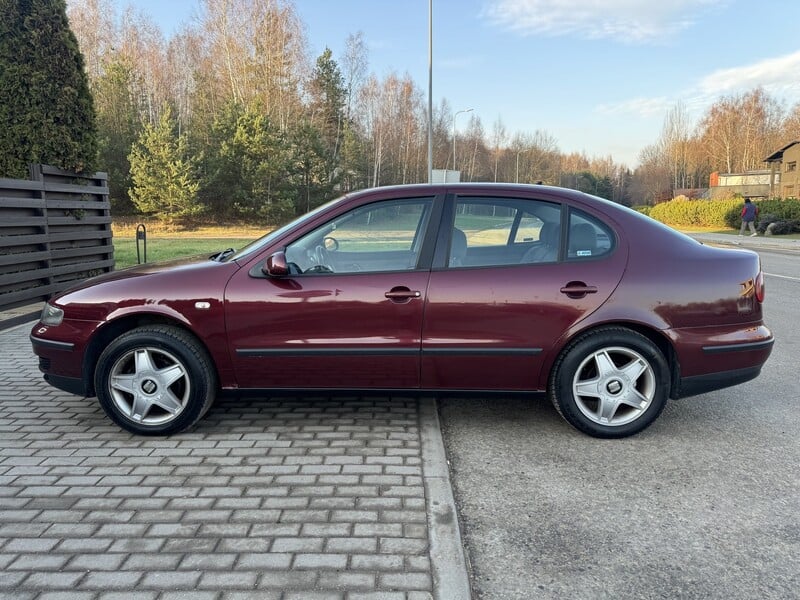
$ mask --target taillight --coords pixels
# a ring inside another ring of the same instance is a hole
[[[765,295],[765,289],[763,272],[759,271],[755,281],[755,296],[759,303],[763,303]]]

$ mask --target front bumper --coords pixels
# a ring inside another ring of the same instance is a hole
[[[78,322],[65,322],[58,326],[48,326],[38,323],[31,329],[30,340],[33,351],[39,358],[39,368],[44,374],[47,382],[57,388],[76,395],[87,396],[90,392],[84,370],[84,356],[89,336],[96,326],[96,323]]]
[[[59,376],[45,373],[44,376],[45,381],[54,387],[72,394],[84,397],[88,396],[88,390],[83,379]]]

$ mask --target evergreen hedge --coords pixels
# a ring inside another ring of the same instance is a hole
[[[678,228],[683,227],[707,227],[724,228],[728,226],[726,220],[728,214],[732,211],[741,210],[743,202],[741,199],[709,200],[690,200],[683,197],[679,197],[670,201],[658,204],[652,207],[649,212],[649,216],[670,226]]]
[[[778,235],[800,232],[800,200],[796,199],[769,199],[755,202],[759,209],[759,214],[756,220],[758,232],[766,233],[768,225],[775,223],[769,232]],[[741,203],[739,209],[729,211],[726,215],[726,225],[738,229],[741,225]]]
[[[68,24],[65,0],[0,0],[0,114],[0,177],[27,177],[29,163],[43,163],[78,172],[94,172],[97,150],[95,116],[92,98],[77,41]]]
[[[741,225],[741,212],[744,202],[742,198],[713,200],[690,200],[684,197],[679,197],[670,201],[658,204],[652,207],[635,207],[636,209],[669,226],[678,228],[685,227],[703,227],[739,229]],[[778,227],[773,229],[776,234],[788,233],[799,228],[796,223],[800,224],[800,199],[770,199],[753,201],[759,208],[759,230],[763,232],[770,223],[780,223]]]

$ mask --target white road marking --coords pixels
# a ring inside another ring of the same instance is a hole
[[[764,275],[778,278],[791,280],[796,281],[800,281],[800,278],[796,277],[789,276],[783,275],[775,274],[764,272]]]

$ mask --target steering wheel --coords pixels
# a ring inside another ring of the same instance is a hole
[[[332,273],[334,272],[330,267],[325,265],[318,264],[309,268],[304,271],[305,274],[312,273]]]

